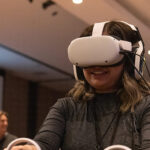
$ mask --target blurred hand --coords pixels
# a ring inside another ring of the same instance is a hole
[[[13,140],[15,141],[10,142],[6,149],[3,150],[41,150],[40,146],[33,140],[28,138],[19,138],[17,139]],[[25,144],[26,143],[28,144]]]
[[[13,146],[10,150],[37,150],[35,146],[33,145],[21,145],[17,146]],[[6,150],[7,150],[7,148],[3,149]]]

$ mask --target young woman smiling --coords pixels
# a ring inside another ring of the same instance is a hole
[[[131,53],[127,53],[120,61],[112,65],[104,66],[100,64],[95,66],[78,67],[80,71],[81,78],[79,78],[74,87],[68,93],[67,97],[58,100],[51,108],[41,128],[34,139],[41,148],[43,150],[57,150],[60,148],[63,150],[102,150],[112,145],[123,145],[135,150],[141,149],[146,150],[150,150],[150,93],[149,84],[141,77],[137,78],[134,72],[134,63],[132,64],[135,60],[135,54],[133,50]],[[132,46],[133,47],[139,43],[141,37],[137,33],[137,31],[133,30],[130,25],[121,21],[108,21],[104,26],[101,36],[106,35],[119,39],[131,42]],[[92,25],[85,30],[81,36],[81,38],[87,37],[91,37],[94,25]],[[30,145],[21,147],[22,150],[32,150],[37,148]],[[11,150],[20,150],[18,145]]]

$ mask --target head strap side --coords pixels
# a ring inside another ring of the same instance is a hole
[[[104,26],[107,22],[110,22],[108,21],[104,21],[106,22],[96,23],[95,22],[93,29],[92,36],[98,36],[102,35]],[[137,31],[136,27],[135,26],[124,21],[119,21],[122,22],[126,24],[132,28],[132,30]]]
[[[108,21],[105,21],[107,22],[95,23],[94,25],[92,33],[92,36],[101,36],[102,35],[104,26]]]

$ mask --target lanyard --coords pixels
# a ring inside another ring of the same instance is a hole
[[[121,114],[119,111],[116,112],[113,117],[108,126],[103,135],[101,134],[100,130],[100,126],[98,124],[98,120],[97,116],[98,116],[96,112],[96,108],[95,99],[94,102],[94,107],[93,111],[94,119],[95,132],[97,145],[96,146],[96,150],[104,150],[103,145],[103,140],[108,132],[111,126],[115,119],[117,119],[117,122],[112,136],[110,145],[112,145],[117,129],[119,122]]]

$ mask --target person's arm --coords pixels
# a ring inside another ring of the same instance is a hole
[[[142,117],[141,126],[141,146],[142,150],[150,150],[150,103],[148,103],[146,108],[143,113]],[[150,99],[149,100],[150,102]]]
[[[58,150],[63,138],[65,126],[65,110],[63,100],[58,100],[51,108],[40,130],[36,136],[35,136],[34,140],[38,143],[42,150]]]
[[[63,100],[58,100],[51,108],[40,130],[36,136],[35,135],[34,141],[40,146],[41,150],[58,150],[63,139],[64,132],[65,126],[65,113]],[[13,150],[38,150],[35,146],[31,145],[21,145],[15,146],[15,145],[10,149]]]

